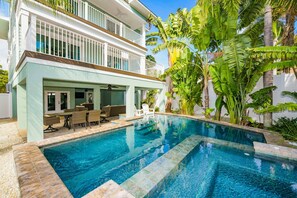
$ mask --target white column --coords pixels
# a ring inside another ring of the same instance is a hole
[[[107,66],[107,62],[108,52],[108,43],[104,43],[104,66]]]
[[[119,33],[120,31],[120,36],[124,37],[123,32],[123,26],[124,28],[123,23],[120,23],[120,29]]]
[[[132,85],[126,87],[126,116],[127,118],[132,117],[134,117],[134,112],[135,108],[134,110],[135,100],[135,87]]]
[[[166,92],[167,88],[164,84],[164,88],[159,90],[159,92],[158,97],[156,102],[156,106],[159,107],[160,112],[165,112],[166,96]]]
[[[34,75],[33,68],[31,69],[30,67],[31,73],[30,71],[28,77],[26,80],[26,87],[27,109],[27,141],[30,142],[35,141],[42,140],[44,136],[43,131],[43,82],[42,77],[38,75]]]
[[[142,74],[146,75],[146,67],[145,56],[140,56],[140,74]]]
[[[146,39],[146,26],[145,28],[146,24],[144,24],[142,25],[142,29],[141,34],[142,32],[141,39],[141,44],[144,48],[146,45],[145,41]]]
[[[19,45],[18,57],[19,58],[21,57],[23,52],[26,48],[26,35],[29,25],[29,12],[23,11],[22,11],[20,15],[20,23],[21,27],[20,31],[20,35],[19,35],[20,37],[18,41],[19,43],[20,41]],[[19,54],[19,52],[20,52],[22,53]]]
[[[18,84],[17,87],[16,91],[17,105],[17,118],[18,128],[21,130],[26,130],[27,126],[27,109],[26,89],[26,85],[24,84]]]
[[[30,26],[28,31],[28,35],[26,39],[27,39],[27,50],[32,51],[36,51],[36,19],[37,19],[36,15],[31,15],[30,20]]]
[[[95,109],[99,110],[100,108],[100,98],[101,100],[100,93],[100,89],[99,84],[95,89],[94,87],[93,97],[94,109]]]

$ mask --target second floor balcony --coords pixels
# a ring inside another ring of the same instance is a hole
[[[94,4],[98,4],[111,12],[114,12],[117,17],[122,19],[127,18],[131,16],[136,15],[127,12],[126,8],[119,9],[121,8],[117,4],[113,5],[114,1],[100,1],[96,2],[96,1],[92,3],[88,1],[78,0],[69,0],[69,5],[66,7],[59,7],[70,13],[75,15],[96,25],[107,30],[112,33],[120,36],[126,39],[143,47],[145,47],[145,30],[146,32],[145,24],[135,20],[129,20],[129,26],[127,23],[120,21],[110,14],[103,11],[103,9],[96,6]]]
[[[79,33],[53,24],[41,19],[31,17],[30,25],[26,33],[24,41],[21,41],[19,49],[19,57],[26,50],[63,58],[78,61],[95,65],[103,66],[119,70],[122,70],[139,74],[151,76],[155,77],[159,77],[164,71],[163,67],[155,63],[146,62],[145,57],[146,56],[133,53],[119,48],[108,43]]]

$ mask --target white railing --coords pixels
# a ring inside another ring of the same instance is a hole
[[[38,19],[36,21],[36,32],[32,31],[34,27],[30,27],[25,37],[28,42],[27,43],[35,39],[28,39],[34,34],[36,38],[36,43],[34,47],[27,45],[27,49],[54,56],[70,59],[102,66],[106,66],[111,68],[133,72],[140,73],[141,69],[141,56],[128,52],[110,45],[99,40],[90,38],[72,31]]]
[[[146,64],[145,69],[146,67],[146,72],[145,74],[149,76],[159,77],[163,74],[165,69],[163,65],[147,60],[146,59]]]
[[[140,45],[142,45],[141,40],[142,36],[140,34],[129,28],[125,25],[116,19],[100,11],[99,9],[94,6],[90,5],[88,2],[80,0],[70,0],[70,6],[66,10],[72,13],[101,27],[108,30],[113,33],[117,34],[131,41]]]
[[[131,41],[140,45],[142,45],[141,40],[141,35],[136,32],[125,26],[123,26],[123,37]]]

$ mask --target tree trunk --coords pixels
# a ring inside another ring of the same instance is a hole
[[[209,107],[209,96],[208,81],[208,76],[204,76],[204,104],[205,112]]]
[[[264,24],[264,42],[265,46],[271,46],[273,45],[272,26],[272,9],[270,5],[266,5],[265,7]],[[264,73],[263,78],[263,85],[264,89],[266,87],[273,86],[273,72],[272,70]],[[272,124],[272,113],[265,113],[264,116],[264,127],[270,127]],[[272,92],[268,94],[271,96],[269,97],[273,98]],[[271,102],[273,105],[272,99]]]
[[[166,83],[168,86],[168,94],[169,92],[171,96],[173,96],[173,88],[172,81],[170,76],[167,76],[166,79]],[[168,100],[167,101],[165,107],[165,111],[167,112],[171,112],[172,110],[171,111],[172,105],[172,97],[170,97],[166,99]],[[168,52],[168,64],[169,68],[172,66],[170,54],[169,50]]]
[[[282,45],[285,46],[293,46],[294,44],[294,26],[295,18],[294,11],[295,10],[291,9],[287,11],[285,18],[286,18],[286,22],[283,30]],[[284,69],[284,72],[288,73],[290,72],[290,68],[286,68],[288,69]]]

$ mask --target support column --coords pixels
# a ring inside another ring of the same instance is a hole
[[[146,63],[145,56],[141,56],[140,59],[140,73],[146,75]]]
[[[101,101],[99,100],[101,100],[100,93],[101,95],[100,90],[99,84],[95,89],[94,87],[93,97],[94,109],[99,110],[100,110],[100,105]]]
[[[161,112],[165,112],[166,96],[166,91],[167,89],[165,85],[164,88],[159,90],[159,92],[158,96],[157,101],[156,103],[159,108],[160,113]]]
[[[28,72],[29,74],[33,74],[33,75],[29,75],[26,82],[27,100],[27,141],[30,142],[35,141],[42,140],[44,136],[43,131],[43,82],[42,77],[38,75],[34,75],[33,70],[32,72]]]
[[[29,12],[25,11],[22,11],[20,15],[19,23],[20,25],[20,34],[17,42],[18,42],[17,50],[18,48],[17,55],[17,59],[18,61],[23,52],[26,48],[26,35],[29,25]]]
[[[18,84],[17,87],[17,116],[18,128],[25,133],[26,133],[27,125],[27,107],[26,89],[26,85],[24,84]]]
[[[25,49],[32,51],[36,51],[36,15],[31,15],[30,20],[30,25],[29,29],[30,28],[28,32],[28,36],[26,40],[27,41],[29,42],[26,44],[27,48]]]
[[[126,87],[126,116],[127,118],[131,117],[135,117],[134,116],[135,107],[134,109],[135,102],[135,87],[132,85]]]
[[[12,88],[11,92],[12,96],[12,116],[13,118],[17,118],[17,92],[16,88]]]
[[[142,29],[141,34],[142,32],[141,39],[141,44],[144,48],[146,45],[145,43],[146,39],[146,26],[145,28],[146,24],[144,24],[142,25]]]

